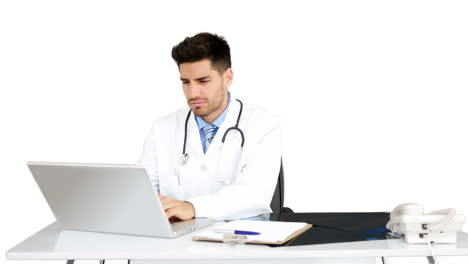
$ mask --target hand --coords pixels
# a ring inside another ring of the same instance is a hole
[[[195,217],[195,210],[192,204],[188,202],[176,200],[165,196],[160,195],[160,198],[163,208],[165,211],[168,219],[173,220],[171,219],[187,220],[191,219]]]

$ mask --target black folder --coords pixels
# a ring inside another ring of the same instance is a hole
[[[389,220],[389,212],[333,212],[331,213],[282,213],[271,220],[277,220],[289,222],[305,222],[313,225],[313,227],[285,245],[286,246],[292,246],[318,244],[331,243],[362,241],[377,240],[389,238],[387,234],[388,230],[384,227]]]

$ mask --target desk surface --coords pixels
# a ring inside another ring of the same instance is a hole
[[[121,235],[63,230],[57,223],[53,223],[24,241],[7,252],[7,259],[26,260],[33,259],[37,260],[46,259],[162,259],[182,260],[207,259],[213,260],[218,259],[278,259],[311,258],[344,257],[415,256],[429,256],[430,252],[427,245],[407,244],[403,239],[397,239],[340,243],[289,247],[270,247],[262,245],[237,245],[231,246],[227,244],[212,242],[197,242],[191,240],[192,236],[198,232],[203,232],[207,228],[173,239]],[[456,244],[441,244],[433,245],[434,255],[468,256],[468,234],[460,231]]]

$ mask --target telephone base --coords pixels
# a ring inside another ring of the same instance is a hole
[[[404,236],[407,243],[425,243],[429,242],[434,243],[456,243],[457,239],[457,232],[453,231],[451,232],[443,232],[441,233],[437,232],[429,233],[409,232],[405,233]]]

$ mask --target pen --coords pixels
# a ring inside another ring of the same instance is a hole
[[[223,229],[215,229],[214,232],[223,234],[240,235],[260,235],[260,233],[259,232],[249,231],[241,230]]]

